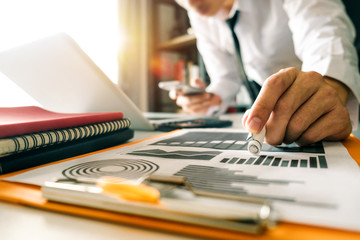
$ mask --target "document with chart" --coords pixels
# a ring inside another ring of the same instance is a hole
[[[40,185],[54,178],[98,178],[102,176],[115,176],[124,178],[135,179],[154,174],[177,176],[185,177],[194,189],[223,194],[268,200],[278,215],[280,220],[292,222],[360,231],[360,170],[356,162],[351,158],[346,149],[340,142],[323,142],[304,147],[298,146],[294,144],[275,147],[265,144],[260,155],[253,155],[247,151],[247,145],[246,140],[248,133],[242,130],[226,129],[194,129],[190,130],[180,130],[136,143],[49,166],[29,171],[5,180]]]

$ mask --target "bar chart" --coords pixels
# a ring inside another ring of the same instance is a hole
[[[253,175],[245,174],[240,171],[227,169],[228,168],[220,168],[212,166],[192,165],[188,165],[173,175],[182,176],[186,178],[192,187],[198,191],[217,193],[221,195],[238,196],[249,198],[264,199],[271,201],[277,201],[295,204],[328,208],[337,208],[335,204],[325,202],[309,201],[305,199],[298,199],[289,192],[285,194],[279,194],[275,191],[263,191],[260,193],[255,193],[251,192],[252,186],[256,186],[270,189],[274,186],[281,186],[288,187],[296,185],[306,185],[305,181],[297,181],[281,178],[275,179],[263,178]]]
[[[263,166],[289,168],[309,168],[313,169],[317,168],[324,169],[328,169],[328,164],[325,155],[323,144],[320,142],[307,146],[299,146],[295,144],[283,145],[277,146],[275,147],[264,143],[262,149],[263,155],[248,157],[244,157],[244,154],[240,154],[236,155],[237,151],[233,151],[233,156],[224,158],[220,160],[220,163],[231,165],[258,166]],[[194,131],[190,132],[187,132],[182,135],[155,142],[151,145],[177,147],[200,148],[216,150],[243,150],[247,151],[247,141],[248,133],[242,132],[213,132]],[[270,153],[306,153],[301,158],[293,157],[289,159],[274,156]],[[217,156],[212,152],[212,156]]]
[[[208,148],[222,150],[247,150],[247,140],[248,134],[243,132],[235,132],[237,133],[229,132],[197,132],[188,132],[180,136],[173,137],[168,139],[158,141],[152,144],[154,145],[167,146],[180,146],[187,147]],[[294,152],[323,154],[325,154],[324,148],[321,142],[307,146],[299,146],[295,144],[286,145],[282,145],[275,147],[264,143],[262,150],[264,152]]]
[[[237,157],[227,158],[223,158],[220,163],[228,164],[251,165],[278,167],[283,167],[298,168],[296,167],[305,168],[321,168],[325,169],[328,168],[326,157],[323,155],[315,156],[311,156],[306,159],[293,159],[289,160],[278,157],[262,155],[256,157],[245,158]]]

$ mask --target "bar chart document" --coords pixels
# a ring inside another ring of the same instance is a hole
[[[186,178],[194,189],[213,193],[268,200],[278,215],[280,221],[284,221],[343,229],[360,231],[360,173],[358,164],[351,158],[346,149],[340,142],[319,142],[309,146],[301,147],[294,144],[289,145],[271,146],[264,143],[262,151],[259,155],[253,155],[247,151],[247,144],[246,140],[248,133],[242,130],[226,129],[193,129],[177,131],[127,146],[121,147],[29,171],[5,180],[40,185],[54,178],[98,178],[102,176],[115,176],[124,178],[135,179],[154,174],[177,176],[182,176]]]

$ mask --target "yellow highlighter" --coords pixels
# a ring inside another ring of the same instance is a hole
[[[144,202],[151,203],[158,203],[160,198],[160,193],[158,189],[148,186],[144,184],[139,181],[129,180],[116,177],[105,176],[100,178],[96,181],[96,185],[102,189],[104,194],[106,194],[117,197],[124,200]]]

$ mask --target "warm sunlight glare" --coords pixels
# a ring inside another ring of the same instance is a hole
[[[43,37],[60,32],[65,32],[75,39],[83,49],[108,76],[113,82],[117,82],[118,75],[117,56],[119,35],[118,30],[117,0],[42,0],[0,0],[0,51],[9,48]],[[16,86],[10,82],[0,73],[0,106],[13,105],[24,105],[19,98],[24,97],[24,102],[29,103],[28,99],[21,90],[16,90]]]

